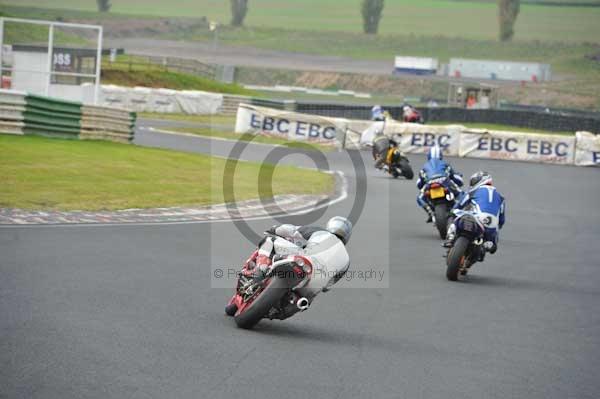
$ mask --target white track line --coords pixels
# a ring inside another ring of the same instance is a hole
[[[336,197],[316,207],[286,214],[259,216],[243,218],[212,220],[194,221],[164,222],[133,222],[129,223],[125,222],[121,223],[76,223],[54,224],[1,224],[0,229],[5,228],[35,228],[58,227],[112,227],[135,226],[164,226],[194,224],[221,223],[232,223],[239,220],[248,221],[252,221],[270,219],[274,217],[288,216],[297,216],[307,214],[333,205],[343,201],[349,196],[347,191],[348,185],[345,175],[342,171],[325,171],[326,173],[337,174],[342,181],[341,193]]]
[[[192,137],[207,140],[212,140],[230,142],[237,142],[240,140],[221,138],[222,137],[205,136],[191,133],[181,132],[159,129],[152,127],[142,127],[138,128],[150,131],[154,133],[163,134],[175,135],[179,136]],[[288,147],[280,144],[273,144],[263,143],[248,141],[247,143],[253,145],[259,145],[271,147]]]

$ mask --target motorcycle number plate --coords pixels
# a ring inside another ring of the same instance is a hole
[[[445,197],[445,191],[443,187],[439,187],[435,188],[432,188],[430,191],[430,195],[431,199],[434,199],[441,198]]]

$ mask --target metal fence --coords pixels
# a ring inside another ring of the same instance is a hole
[[[214,79],[216,78],[219,70],[218,66],[203,63],[193,59],[187,59],[172,57],[153,56],[134,54],[120,55],[113,60],[105,60],[105,68],[116,68],[126,70],[130,72],[156,69],[166,71],[184,73]]]
[[[541,110],[505,109],[470,109],[450,107],[417,107],[427,122],[469,123],[494,124],[561,132],[589,131],[600,134],[600,113],[582,113],[548,109]],[[298,112],[353,119],[369,119],[371,115],[371,105],[355,105],[297,102],[294,108]],[[401,120],[402,106],[383,107],[389,111],[393,118]]]

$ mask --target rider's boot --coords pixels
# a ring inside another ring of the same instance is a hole
[[[497,250],[497,245],[495,242],[491,241],[485,241],[483,245],[486,251],[492,254],[494,254]]]
[[[447,232],[446,239],[442,245],[447,248],[451,248],[452,247],[456,237],[456,228],[454,224],[451,224],[448,228]]]
[[[255,283],[259,282],[265,278],[270,265],[271,265],[272,261],[270,257],[265,255],[261,255],[259,254],[256,260],[256,266],[253,271],[253,278]]]
[[[430,206],[426,205],[423,208],[427,214],[428,216],[427,215],[426,223],[432,223],[434,219],[434,214]]]

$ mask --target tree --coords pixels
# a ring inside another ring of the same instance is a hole
[[[363,29],[365,33],[370,34],[377,34],[380,20],[382,16],[382,12],[384,7],[384,0],[363,0],[361,6],[361,11],[363,19]]]
[[[520,0],[498,0],[498,4],[499,10],[498,9],[499,27],[499,37],[501,41],[509,41],[513,38],[514,34],[514,25],[516,21],[518,14],[520,10]]]
[[[230,0],[232,17],[231,21],[231,25],[238,27],[243,26],[243,22],[247,13],[248,8],[247,3],[248,5],[248,0]]]
[[[111,6],[110,0],[95,0],[97,1],[98,11],[103,12],[107,12],[110,10]]]

